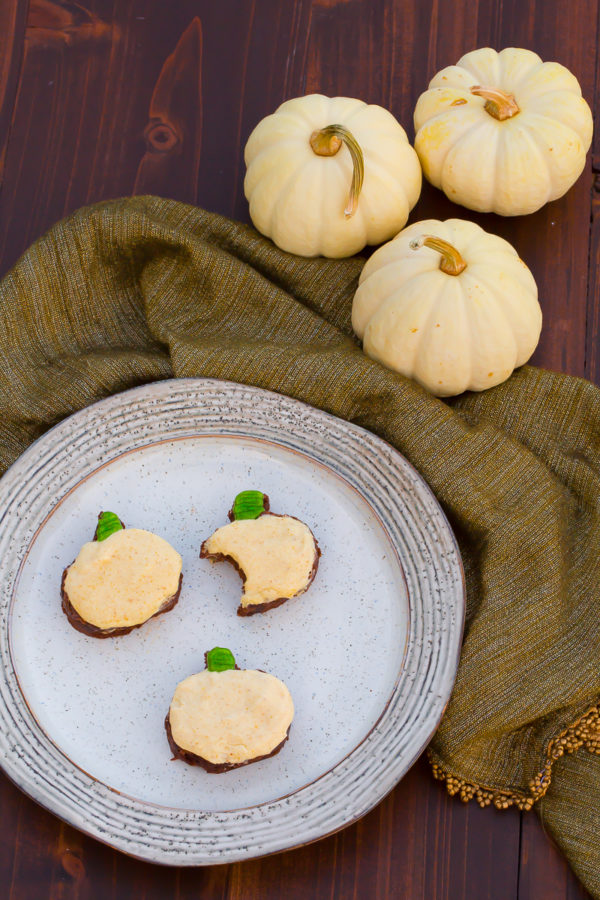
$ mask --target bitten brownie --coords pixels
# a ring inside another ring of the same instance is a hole
[[[89,636],[101,638],[114,637],[126,634],[152,618],[173,608],[179,599],[182,583],[182,559],[178,552],[163,538],[142,529],[126,528],[116,514],[102,511],[99,516],[93,541],[84,544],[75,561],[63,571],[61,586],[62,607],[71,625],[77,630]]]
[[[211,774],[221,773],[269,758],[279,752],[287,740],[294,713],[293,701],[285,684],[274,676],[259,670],[239,670],[229,649],[216,647],[205,654],[206,670],[189,677],[177,685],[165,722],[167,737],[174,758],[203,768]]]
[[[243,590],[238,615],[247,616],[274,608],[303,593],[309,588],[317,572],[321,552],[311,529],[296,517],[271,513],[268,496],[257,491],[246,491],[237,495],[229,513],[230,523],[218,529],[202,543],[200,556],[215,561],[229,561],[236,569],[243,580]]]

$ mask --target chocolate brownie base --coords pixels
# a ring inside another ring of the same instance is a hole
[[[290,597],[277,598],[272,601],[260,604],[240,605],[237,610],[237,615],[241,617],[247,617],[258,613],[262,613],[279,606],[291,599],[300,596],[308,590],[317,573],[321,551],[312,531],[311,532],[315,546],[315,555],[307,583],[303,589]],[[237,562],[231,556],[219,553],[211,554],[206,549],[207,540],[201,544],[200,557],[216,562],[226,561],[230,563],[239,574],[244,585],[246,580],[246,575]],[[268,498],[265,494],[265,513],[260,514],[264,515],[268,510]],[[280,514],[268,513],[275,516],[286,517]],[[295,518],[300,521],[297,517],[288,516],[288,518]]]
[[[179,600],[182,586],[182,573],[180,576],[177,591],[163,603],[157,612],[143,622],[135,625],[108,629],[103,629],[90,623],[83,619],[71,604],[64,586],[69,566],[63,572],[61,584],[62,609],[74,629],[88,636],[99,638],[115,637],[124,635],[145,624],[152,618],[172,610]]]
[[[289,738],[289,727],[282,742],[269,753],[261,756],[238,763],[231,763],[215,764],[189,751],[180,748],[176,743],[173,737],[171,730],[169,712],[165,719],[165,728],[170,748],[173,754],[173,760],[181,760],[190,765],[195,765],[200,766],[207,772],[213,774],[219,774],[251,764],[274,756],[280,751]]]

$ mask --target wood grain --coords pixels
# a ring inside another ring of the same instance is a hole
[[[596,383],[600,383],[600,354],[599,350],[600,334],[600,129],[596,128],[593,139],[591,164],[593,179],[588,268],[587,323],[587,335],[585,361],[585,376]],[[600,111],[600,98],[597,93],[600,85],[600,52],[596,60],[596,74],[593,105],[594,121],[598,122]],[[600,25],[597,32],[600,33]]]
[[[585,353],[585,365],[584,372],[585,376],[596,383],[600,383],[600,169],[595,169],[593,173],[593,183],[588,268],[587,323],[587,335]]]
[[[521,847],[521,866],[519,888],[519,900],[574,900],[585,900],[589,896],[582,886],[578,883],[566,866],[564,859],[559,851],[544,832],[537,816],[523,815],[523,821]]]
[[[537,4],[514,0],[449,3],[442,0],[245,0],[143,0],[1,0],[0,15],[0,273],[4,273],[29,244],[59,218],[86,203],[131,193],[154,192],[249,220],[242,188],[244,142],[255,124],[285,99],[311,91],[355,96],[389,107],[413,138],[412,113],[417,98],[435,72],[477,46],[525,46],[574,70],[590,103],[598,82],[598,0],[568,5],[555,0]],[[538,900],[583,900],[585,895],[533,816],[480,808],[449,799],[422,759],[388,798],[359,823],[312,846],[261,860],[200,870],[160,868],[125,857],[59,822],[1,777],[0,881],[9,900],[43,897],[103,900],[181,898],[239,900],[403,897],[409,900]],[[600,327],[600,190],[593,190],[595,172],[600,189],[600,136],[585,173],[568,195],[528,218],[473,216],[427,185],[412,218],[465,216],[508,238],[531,267],[538,282],[546,321],[536,363],[600,381],[598,346]]]
[[[182,201],[197,197],[200,174],[200,162],[202,123],[202,28],[200,18],[194,17],[163,65],[150,100],[148,119],[144,132],[147,150],[140,162],[134,183],[132,193],[169,194],[171,187],[177,185]],[[181,179],[181,172],[188,176],[186,182]]]
[[[24,35],[27,10],[27,2],[9,2],[0,5],[0,191],[3,183],[4,167],[4,162],[10,134],[12,117],[23,52]]]

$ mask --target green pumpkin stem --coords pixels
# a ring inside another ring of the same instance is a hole
[[[248,490],[240,493],[235,497],[232,509],[233,519],[234,521],[246,519],[255,519],[265,512],[265,501],[263,492],[252,490]]]
[[[206,668],[212,672],[221,672],[236,668],[236,664],[235,659],[232,653],[229,649],[220,647],[215,647],[205,654]]]
[[[484,106],[487,113],[499,121],[503,121],[512,117],[519,113],[520,109],[513,95],[498,88],[478,85],[475,85],[470,88],[471,93],[486,99]]]
[[[115,513],[108,511],[104,511],[100,513],[95,533],[95,539],[98,541],[103,541],[118,531],[123,529],[123,525],[118,517]]]
[[[440,253],[441,257],[439,269],[446,274],[454,276],[458,275],[467,268],[467,264],[457,249],[447,241],[434,235],[423,235],[411,241],[409,245],[411,249],[417,250],[424,246],[428,247]]]
[[[357,209],[359,196],[362,189],[364,178],[364,157],[362,149],[353,134],[342,125],[334,124],[313,132],[310,138],[310,146],[316,155],[328,157],[334,156],[344,143],[347,147],[351,157],[353,166],[353,172],[349,195],[344,214],[346,218],[352,217]]]

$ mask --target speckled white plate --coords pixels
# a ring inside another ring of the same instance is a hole
[[[399,453],[369,432],[282,396],[226,382],[190,379],[156,383],[104,400],[62,422],[29,448],[0,481],[0,648],[4,670],[0,682],[0,764],[25,792],[68,822],[120,850],[151,861],[176,865],[200,865],[244,859],[307,843],[343,827],[366,813],[397,783],[424,748],[441,717],[455,678],[464,616],[464,585],[458,549],[448,524],[429,488]],[[287,682],[297,709],[288,742],[277,757],[219,776],[171,759],[163,723],[176,683],[203,666],[203,652],[215,645],[230,646],[240,667],[265,669]],[[149,529],[167,538],[183,555],[183,591],[175,609],[122,638],[99,640],[79,634],[69,624],[60,607],[60,575],[92,533],[100,509],[115,510],[127,525]],[[316,579],[306,594],[260,616],[237,618],[241,581],[231,566],[198,559],[201,541],[224,522],[235,493],[251,487],[268,493],[273,511],[294,515],[311,525],[323,552]]]

